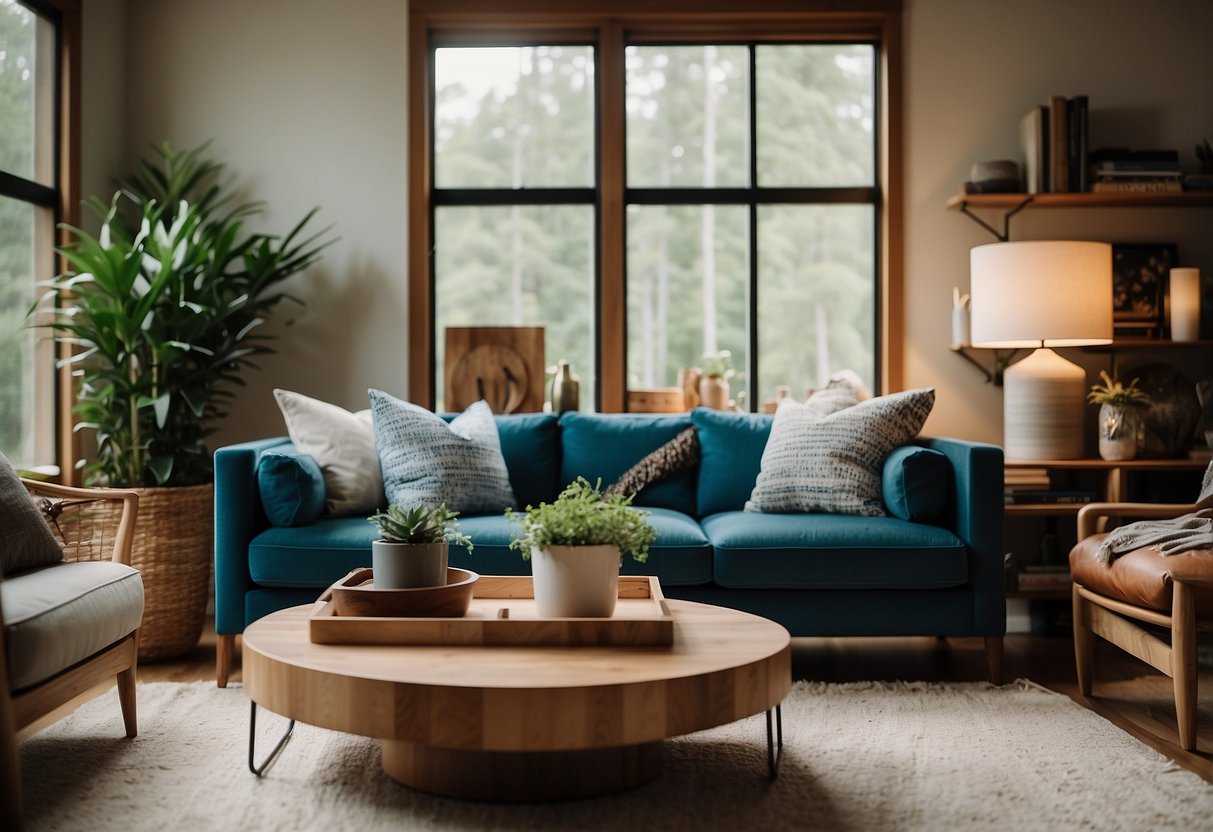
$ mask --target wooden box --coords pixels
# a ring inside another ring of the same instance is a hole
[[[539,616],[535,606],[531,576],[479,576],[467,614],[458,618],[430,618],[338,616],[328,591],[315,604],[309,618],[310,641],[321,644],[558,646],[663,646],[673,644],[673,619],[656,576],[619,577],[619,600],[612,618],[546,618]]]

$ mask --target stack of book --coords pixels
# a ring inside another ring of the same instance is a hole
[[[1004,470],[1004,504],[1040,505],[1045,504],[1078,504],[1092,502],[1095,498],[1095,492],[1083,490],[1060,490],[1052,488],[1048,468],[1009,468]]]
[[[1091,153],[1090,165],[1091,191],[1098,193],[1180,193],[1183,189],[1177,149],[1131,150],[1127,148],[1103,148]]]
[[[1018,574],[1018,590],[1044,590],[1069,588],[1071,584],[1071,576],[1068,566],[1064,564],[1048,564],[1039,563],[1022,565]]]
[[[1020,122],[1020,167],[1025,193],[1068,192],[1080,192],[1088,190],[1088,135],[1089,131],[1088,96],[1080,95],[1067,99],[1062,96],[1050,96],[1044,104],[1029,111]]]

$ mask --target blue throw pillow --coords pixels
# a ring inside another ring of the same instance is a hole
[[[562,487],[582,475],[593,484],[601,479],[603,489],[618,481],[620,477],[641,459],[667,443],[692,424],[688,415],[613,414],[597,414],[566,412],[560,418],[562,453],[560,480]],[[694,513],[696,470],[690,469],[654,483],[640,491],[636,499],[636,505],[673,509],[689,515]]]
[[[325,508],[326,492],[324,476],[319,464],[312,456],[296,451],[269,451],[260,455],[257,466],[258,488],[264,510],[272,526],[289,527],[308,525],[320,517]]]
[[[698,481],[696,516],[701,517],[725,511],[741,511],[751,494],[760,470],[761,459],[770,432],[773,416],[769,414],[754,414],[742,412],[727,412],[697,407],[690,415],[697,430],[701,453]]]
[[[496,513],[516,505],[501,448],[499,433],[490,408],[485,401],[476,402],[449,423],[430,411],[372,388],[369,392],[377,448],[388,502],[405,506],[445,504],[451,510],[462,513]]]
[[[951,464],[942,452],[913,445],[908,445],[893,450],[885,460],[882,475],[883,499],[890,514],[901,519],[914,522],[931,523],[939,519],[947,506],[951,490]]]

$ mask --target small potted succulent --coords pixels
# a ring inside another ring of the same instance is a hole
[[[1100,408],[1098,419],[1099,441],[1099,453],[1103,459],[1113,461],[1130,460],[1136,457],[1141,411],[1150,405],[1150,398],[1146,392],[1137,387],[1138,379],[1134,378],[1127,386],[1109,376],[1106,371],[1100,371],[1102,383],[1093,385],[1087,397],[1089,404],[1098,404]]]
[[[730,380],[734,374],[732,367],[731,352],[726,349],[713,354],[705,355],[702,360],[702,376],[699,389],[701,406],[719,410],[727,410],[730,397]]]
[[[636,562],[645,563],[656,532],[646,519],[650,513],[630,507],[634,495],[604,496],[599,487],[580,477],[564,489],[554,502],[530,506],[522,513],[506,510],[506,518],[517,525],[510,547],[532,563],[535,600],[540,615],[547,617],[609,617],[613,614],[618,594],[618,580],[622,554],[630,554]]]
[[[380,538],[372,542],[372,561],[373,581],[376,588],[399,589],[446,585],[449,543],[464,545],[470,554],[473,548],[472,539],[460,532],[456,520],[458,513],[450,510],[443,504],[432,506],[421,505],[408,509],[393,503],[386,512],[378,512],[367,519],[379,530]]]

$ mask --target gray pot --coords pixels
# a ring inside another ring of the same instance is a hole
[[[374,540],[372,546],[373,585],[380,589],[403,589],[445,585],[447,573],[448,543],[412,544],[380,540]]]

